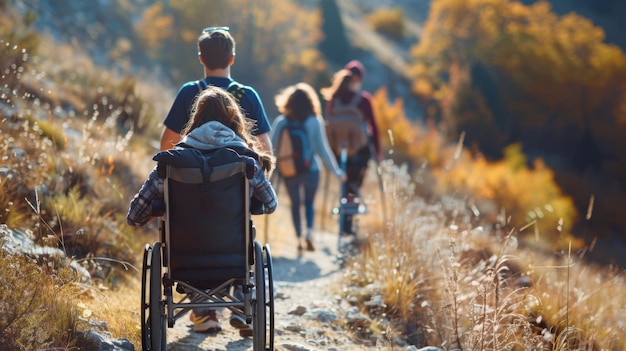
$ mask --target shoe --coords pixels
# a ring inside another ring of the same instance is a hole
[[[306,239],[307,252],[308,251],[315,251],[315,248],[313,244],[311,239]]]
[[[212,310],[205,315],[196,315],[193,310],[190,316],[190,320],[194,323],[194,331],[201,333],[214,333],[221,332],[222,328],[217,317],[216,311]]]
[[[356,237],[357,235],[357,233],[351,230],[346,230],[342,232],[341,231],[341,236],[346,237]]]
[[[253,335],[253,330],[251,326],[245,322],[245,321],[241,316],[237,315],[233,315],[232,317],[231,315],[230,322],[231,326],[239,330],[239,335],[242,337],[252,337]]]

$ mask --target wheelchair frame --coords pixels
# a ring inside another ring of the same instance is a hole
[[[152,245],[146,244],[143,257],[141,311],[142,350],[147,351],[158,351],[167,349],[167,328],[172,328],[177,320],[183,316],[193,308],[225,308],[245,319],[248,324],[252,322],[254,351],[274,351],[274,292],[272,272],[272,260],[269,245],[262,245],[255,237],[256,231],[251,219],[249,180],[254,175],[254,165],[249,157],[243,157],[236,162],[217,167],[211,176],[211,181],[240,175],[243,182],[245,224],[245,264],[243,277],[222,277],[214,281],[183,279],[172,266],[170,259],[173,235],[171,231],[170,206],[170,181],[197,184],[203,184],[207,180],[196,174],[192,174],[194,169],[178,168],[164,164],[164,203],[159,206],[153,206],[153,214],[161,215],[159,226],[161,240]],[[230,289],[239,286],[243,289],[243,300],[230,293]]]

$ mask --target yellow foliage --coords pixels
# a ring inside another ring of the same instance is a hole
[[[135,29],[140,36],[146,48],[152,50],[156,50],[162,46],[165,39],[171,35],[173,22],[174,22],[172,16],[163,13],[163,2],[156,2],[151,5],[143,12],[142,17],[135,27]]]
[[[619,151],[626,128],[626,55],[618,47],[606,43],[604,31],[589,20],[573,12],[560,16],[553,12],[549,1],[539,1],[527,6],[521,1],[498,0],[433,0],[420,42],[411,50],[414,60],[410,73],[414,79],[413,90],[422,101],[439,107],[442,131],[450,138],[464,130],[468,143],[490,157],[499,157],[504,145],[519,141],[534,152],[547,154],[564,167],[558,179],[571,178],[561,186],[575,199],[578,210],[582,211],[589,193],[603,194],[602,199],[613,196],[616,188],[624,188],[626,169],[625,153]],[[590,185],[589,175],[571,169],[593,170],[598,178],[609,179],[613,184]],[[614,218],[605,227],[623,228],[623,222],[618,224],[615,216],[605,216]],[[569,200],[560,205],[561,211],[568,213]],[[564,215],[564,224],[557,227],[568,227],[567,219],[576,217]],[[533,171],[539,174],[546,167],[536,166]],[[482,191],[491,195],[496,188],[490,187]],[[551,174],[544,182],[556,184]],[[520,212],[522,217],[534,212],[525,210]],[[514,162],[510,155],[505,157],[506,162]],[[602,211],[610,211],[610,205]],[[523,172],[514,177],[522,177]]]
[[[545,238],[541,238],[544,244],[551,245],[563,244],[557,240],[564,233],[564,237],[573,240],[577,247],[583,244],[573,239],[569,234],[577,215],[572,199],[564,195],[556,183],[552,170],[545,166],[543,160],[535,160],[531,169],[527,165],[527,159],[518,143],[505,148],[503,161],[490,162],[480,156],[472,157],[468,151],[461,152],[447,143],[439,131],[433,125],[426,129],[408,120],[402,111],[402,102],[399,98],[391,105],[387,100],[387,91],[382,87],[374,95],[375,113],[381,132],[389,134],[389,138],[383,138],[383,145],[386,150],[392,150],[392,157],[420,164],[425,163],[432,169],[436,176],[436,189],[441,193],[463,191],[473,198],[490,199],[506,210],[507,214],[511,216],[511,225],[518,230],[535,221]]]
[[[377,30],[399,40],[403,38],[404,34],[404,16],[401,8],[381,8],[369,15],[369,21],[372,27]]]
[[[435,187],[440,194],[463,191],[472,198],[492,200],[504,209],[511,218],[510,226],[519,230],[533,223],[540,234],[539,238],[545,246],[562,245],[564,240],[571,240],[577,248],[583,244],[569,234],[577,217],[577,213],[572,199],[564,195],[555,180],[553,171],[539,159],[533,161],[533,166],[529,168],[527,157],[523,154],[521,144],[509,145],[504,151],[504,157],[501,161],[491,162],[480,156],[472,157],[468,150],[461,150],[449,144],[435,126],[423,127],[407,119],[403,112],[401,99],[397,99],[393,104],[389,104],[386,88],[380,88],[374,95],[375,115],[382,133],[387,133],[388,138],[383,138],[383,147],[391,152],[392,158],[419,164],[425,163],[435,172]]]
[[[563,248],[561,239],[565,238],[572,240],[576,247],[582,246],[582,242],[571,237],[570,232],[577,215],[572,199],[564,195],[554,180],[554,172],[546,166],[542,160],[535,160],[531,169],[526,164],[526,156],[522,153],[520,144],[513,144],[506,148],[504,159],[497,162],[489,162],[485,159],[480,157],[473,158],[466,156],[457,160],[449,169],[437,169],[436,173],[438,182],[437,187],[442,192],[463,190],[474,198],[483,198],[492,200],[504,209],[511,218],[510,225],[518,231],[535,222],[540,231],[542,243],[551,246],[558,246]]]

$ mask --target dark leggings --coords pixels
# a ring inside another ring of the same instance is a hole
[[[319,184],[320,176],[319,170],[311,171],[304,174],[295,176],[294,177],[284,178],[284,183],[291,202],[291,212],[292,220],[296,235],[299,239],[302,235],[301,205],[304,204],[306,223],[308,229],[312,229],[315,215],[314,202],[315,195]],[[301,198],[303,191],[304,199]]]
[[[345,193],[341,195],[344,197],[350,194],[356,196],[360,196],[360,189],[363,183],[371,153],[368,146],[367,148],[360,149],[357,153],[352,156],[348,157],[345,168],[347,177],[345,189]],[[352,226],[353,215],[344,215],[343,232],[350,233],[353,231]],[[335,155],[340,166],[342,165],[340,155]]]

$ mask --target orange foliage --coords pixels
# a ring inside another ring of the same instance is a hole
[[[583,242],[571,236],[570,231],[578,215],[571,198],[565,196],[555,181],[553,172],[541,159],[534,160],[532,169],[528,167],[526,157],[521,150],[521,145],[515,144],[505,148],[503,161],[491,162],[480,156],[472,156],[468,150],[464,150],[448,143],[444,137],[433,124],[426,128],[407,119],[402,110],[402,100],[398,99],[390,105],[386,89],[381,87],[374,95],[375,114],[381,131],[390,137],[383,139],[383,146],[393,160],[428,166],[434,174],[434,188],[439,194],[454,193],[462,193],[474,200],[485,199],[493,201],[510,216],[510,227],[519,230],[524,229],[523,235],[537,239],[545,246],[564,248],[570,240],[574,248],[582,247]]]
[[[415,60],[411,70],[414,81],[413,89],[422,101],[440,105],[442,129],[449,138],[466,131],[468,143],[493,159],[500,156],[504,146],[517,142],[523,143],[525,149],[552,162],[563,189],[574,198],[579,211],[583,211],[591,192],[603,200],[605,214],[596,214],[596,221],[604,218],[600,235],[612,232],[620,234],[626,226],[610,214],[612,208],[623,202],[626,192],[616,195],[616,189],[624,189],[626,169],[623,136],[626,131],[626,55],[618,47],[606,43],[603,30],[575,12],[559,16],[552,11],[549,2],[540,1],[528,6],[519,1],[497,0],[434,0],[420,42],[411,50]]]
[[[375,116],[376,116],[382,136],[383,146],[395,161],[409,161],[411,165],[425,163],[436,166],[441,165],[440,150],[444,141],[441,135],[432,124],[429,129],[410,121],[405,115],[403,109],[403,101],[399,97],[393,104],[389,104],[387,91],[384,87],[375,92],[373,103]]]
[[[575,239],[569,234],[578,215],[571,198],[564,195],[554,180],[554,173],[540,159],[534,160],[532,169],[527,167],[526,158],[521,151],[521,145],[514,144],[506,148],[504,160],[491,162],[480,156],[472,157],[466,152],[447,169],[435,169],[438,189],[442,192],[463,190],[475,199],[491,199],[505,210],[510,219],[509,225],[516,230],[525,229],[526,234],[536,229],[536,238],[546,245],[556,248],[564,248],[570,239],[576,249],[584,244],[580,239]]]
[[[151,5],[143,12],[141,20],[135,25],[135,30],[142,40],[143,45],[149,50],[156,53],[156,50],[160,48],[163,44],[165,39],[171,35],[173,20],[172,16],[163,13],[163,2],[156,2]]]

